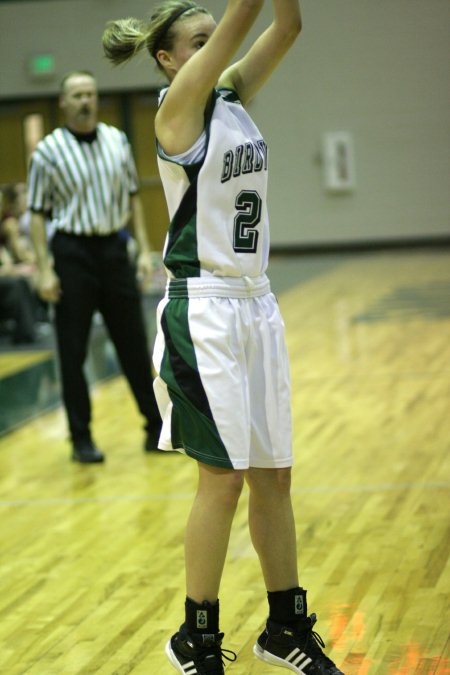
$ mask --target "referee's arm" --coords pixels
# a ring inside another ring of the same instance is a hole
[[[36,255],[38,267],[38,289],[40,297],[45,301],[54,303],[59,301],[61,293],[60,281],[53,269],[53,263],[48,248],[45,217],[43,212],[31,211],[31,237]]]
[[[145,221],[144,211],[141,199],[138,193],[130,194],[131,216],[131,223],[133,232],[138,243],[140,252],[150,253],[152,251],[152,247],[148,237]]]
[[[153,267],[152,247],[148,237],[145,221],[144,211],[141,199],[138,193],[130,194],[131,216],[131,224],[134,235],[138,243],[139,251],[137,262],[137,274],[140,285],[144,289],[148,287],[152,279]]]

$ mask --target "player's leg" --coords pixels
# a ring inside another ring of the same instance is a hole
[[[192,283],[188,289],[195,297],[174,296],[160,308],[160,339],[164,341],[164,350],[154,349],[160,356],[154,360],[162,383],[166,385],[170,403],[165,419],[163,438],[168,430],[167,445],[180,448],[198,461],[199,478],[198,487],[187,525],[185,539],[186,569],[186,587],[185,620],[165,648],[169,659],[179,672],[223,673],[222,658],[234,659],[234,655],[221,648],[223,635],[219,626],[219,589],[232,523],[244,480],[242,467],[248,467],[249,422],[241,360],[243,350],[238,348],[241,325],[235,302],[228,298],[196,296]],[[170,426],[166,421],[170,413]]]
[[[290,494],[291,476],[291,471],[289,467],[280,469],[249,468],[245,476],[250,489],[249,502],[249,525],[252,542],[259,557],[267,590],[272,591],[286,590],[298,585],[298,579],[295,524]]]
[[[185,672],[186,665],[192,662],[193,666],[199,669],[194,672],[223,672],[222,657],[234,660],[235,654],[221,648],[223,635],[219,627],[219,590],[229,539],[232,523],[243,484],[243,472],[227,469],[222,469],[199,463],[199,477],[198,488],[187,524],[185,538],[186,587],[185,620],[178,631],[167,644],[166,652],[171,663],[181,672]]]
[[[298,586],[296,542],[295,526],[290,494],[290,469],[260,469],[250,468],[247,473],[247,481],[250,489],[249,508],[249,523],[252,540],[259,557],[268,593],[269,615],[265,629],[258,639],[254,647],[254,652],[257,657],[268,663],[289,669],[300,674],[337,675],[341,674],[334,664],[323,652],[321,648],[325,646],[321,638],[313,629],[316,619],[315,614],[307,615],[306,591]]]
[[[276,301],[270,293],[253,300],[251,309],[254,322],[258,327],[248,351],[252,430],[251,461],[246,476],[250,490],[249,505],[249,524],[252,540],[259,557],[268,593],[269,615],[265,629],[254,646],[255,655],[266,662],[306,675],[336,675],[340,672],[321,650],[322,640],[312,629],[316,618],[307,614],[306,591],[298,585],[297,558],[295,525],[290,493],[292,456],[289,371],[282,322]]]
[[[199,479],[197,492],[187,524],[185,537],[186,573],[186,590],[189,597],[199,603],[205,601],[214,602],[218,599],[219,587],[229,540],[230,530],[243,484],[243,472],[211,466],[199,462]]]

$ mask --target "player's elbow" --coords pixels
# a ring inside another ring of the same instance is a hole
[[[229,0],[229,8],[232,10],[237,10],[242,17],[251,16],[256,17],[261,10],[264,4],[264,0],[233,0],[235,1]]]
[[[263,0],[240,0],[239,4],[243,7],[252,10],[259,10],[262,8],[263,4]]]
[[[290,24],[288,31],[288,39],[290,39],[292,43],[296,40],[300,33],[302,29],[302,23],[301,16],[299,15],[295,17],[295,18]]]
[[[300,14],[293,19],[288,20],[290,21],[282,23],[277,25],[278,39],[278,44],[282,44],[288,49],[295,41],[299,35],[301,31],[302,27],[302,23]]]

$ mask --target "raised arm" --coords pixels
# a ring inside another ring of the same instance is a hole
[[[302,24],[299,4],[299,0],[272,0],[274,17],[272,23],[264,33],[260,36],[242,59],[228,68],[222,75],[219,82],[220,86],[231,88],[237,92],[241,101],[245,105],[265,83],[291,46],[300,32]]]
[[[158,111],[155,122],[156,135],[164,150],[170,154],[178,154],[188,149],[199,137],[204,127],[204,113],[207,102],[222,73],[240,46],[257,17],[263,5],[263,0],[228,0],[224,15],[216,27],[210,29],[210,35],[203,36],[204,42],[200,49],[189,58],[176,73],[166,96]],[[177,63],[167,61],[175,56],[169,53],[157,55],[166,70]]]

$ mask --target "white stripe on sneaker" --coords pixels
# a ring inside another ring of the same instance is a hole
[[[196,667],[194,661],[190,661],[183,665],[182,668],[185,674],[188,675],[196,675],[198,672]]]
[[[188,675],[196,675],[198,672],[196,667],[194,661],[190,661],[183,665],[182,668],[185,674]]]
[[[291,653],[286,656],[284,660],[291,664],[297,668],[300,675],[307,675],[303,669],[305,667],[311,663],[312,659],[308,657],[305,653],[301,652],[297,647]]]
[[[310,664],[312,663],[312,659],[302,652],[296,647],[285,657],[277,656],[271,652],[266,650],[257,642],[256,642],[253,648],[254,655],[261,660],[279,667],[283,667],[295,672],[299,675],[308,675],[304,669]]]

